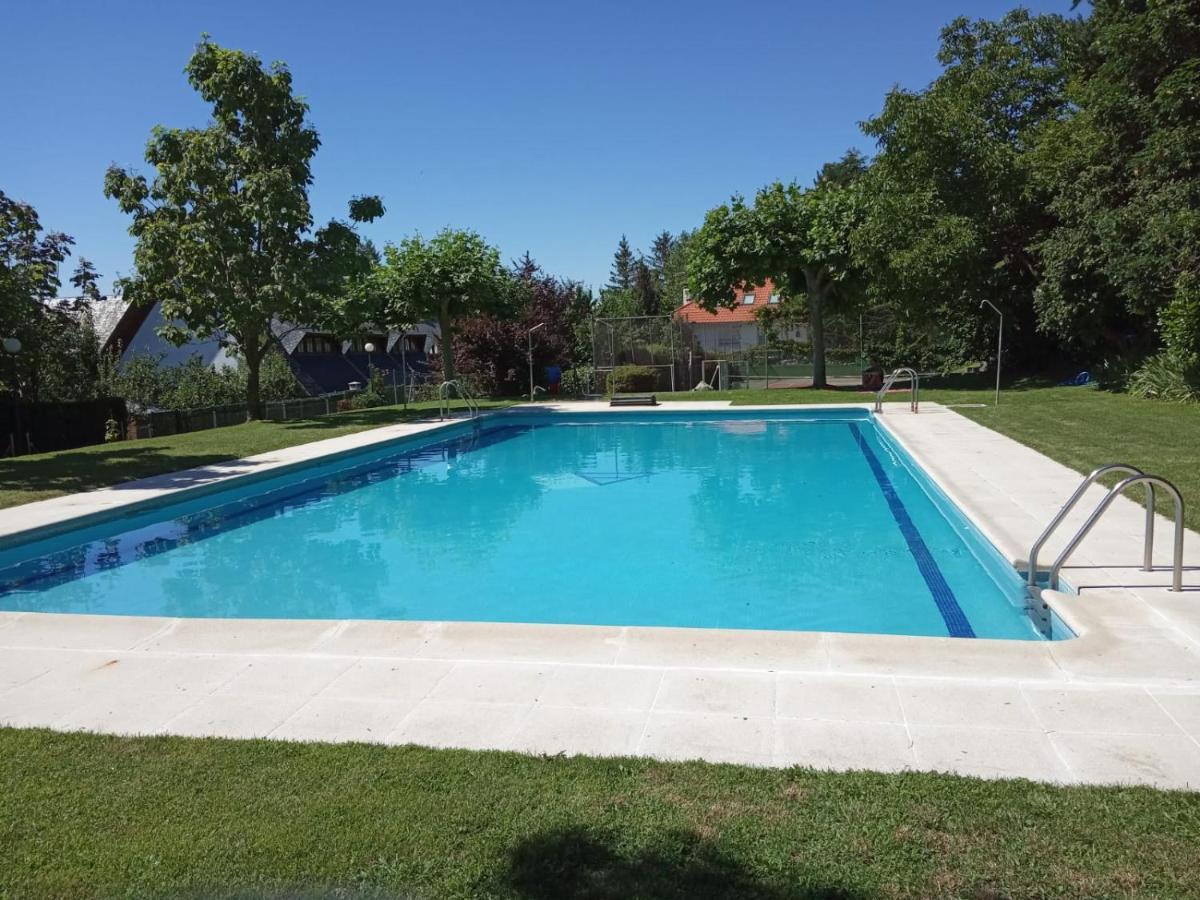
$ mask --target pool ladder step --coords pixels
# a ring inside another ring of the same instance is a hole
[[[1049,633],[1049,610],[1038,589],[1038,556],[1047,541],[1093,483],[1108,473],[1117,472],[1127,473],[1126,477],[1111,488],[1060,553],[1050,568],[1047,586],[1050,590],[1058,590],[1061,569],[1114,501],[1129,488],[1139,484],[1145,484],[1145,527],[1142,571],[1153,571],[1153,552],[1155,501],[1155,485],[1170,493],[1174,503],[1175,516],[1172,592],[1182,592],[1184,529],[1184,502],[1178,488],[1162,477],[1145,473],[1139,468],[1122,463],[1110,463],[1097,468],[1085,478],[1043,531],[1031,548],[1028,560],[1028,605],[1035,622],[1045,633]]]
[[[874,413],[882,413],[884,399],[898,378],[908,378],[910,382],[910,411],[914,413],[919,412],[919,374],[912,367],[900,367],[893,371],[885,380],[880,390],[876,393]]]

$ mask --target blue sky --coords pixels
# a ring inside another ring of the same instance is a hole
[[[324,143],[314,162],[313,202],[318,221],[344,214],[346,199],[360,193],[381,193],[389,212],[367,232],[380,244],[417,231],[428,235],[447,225],[476,229],[512,259],[528,249],[547,271],[597,286],[606,279],[613,249],[622,232],[643,249],[659,231],[695,227],[709,207],[775,179],[809,181],[821,164],[852,146],[871,151],[857,123],[878,111],[890,86],[920,87],[936,76],[937,31],[954,16],[996,17],[1015,4],[998,0],[667,2],[656,3],[488,2],[139,2],[107,3],[44,1],[6,4],[4,53],[0,55],[0,190],[35,205],[45,226],[74,235],[77,253],[95,261],[105,284],[132,266],[127,220],[102,193],[102,173],[111,162],[143,168],[142,150],[153,125],[203,125],[207,112],[181,73],[201,31],[219,43],[287,62]],[[1036,11],[1070,12],[1070,0],[1026,4]]]

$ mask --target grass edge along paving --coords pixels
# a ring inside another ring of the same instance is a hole
[[[1060,787],[1024,781],[988,781],[926,773],[838,773],[645,760],[529,756],[504,752],[164,737],[123,737],[0,728],[0,896],[158,895],[524,897],[1001,897],[1200,896],[1195,850],[1200,827],[1200,795],[1129,787]]]

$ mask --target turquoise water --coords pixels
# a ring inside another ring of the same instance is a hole
[[[850,410],[797,413],[628,413],[597,415],[508,414],[454,427],[453,435],[387,447],[0,551],[0,609],[180,616],[460,620],[806,630],[1022,639],[1040,639],[1021,607],[1022,581],[864,412]]]

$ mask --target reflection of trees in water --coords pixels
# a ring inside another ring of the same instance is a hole
[[[781,580],[816,589],[821,585],[820,569],[835,564],[836,558],[848,555],[866,538],[855,500],[862,497],[838,479],[845,471],[845,427],[836,425],[770,423],[758,434],[715,431],[707,453],[711,464],[699,470],[698,486],[692,497],[692,540],[709,549],[714,559],[729,561],[734,570],[726,573],[751,587],[779,589]]]
[[[264,541],[255,529],[235,529],[225,533],[220,542],[198,547],[174,559],[168,556],[154,562],[170,565],[170,573],[161,580],[162,614],[249,617],[271,614],[296,617],[323,618],[349,614],[351,608],[368,602],[377,607],[387,600],[376,593],[389,581],[389,569],[378,544],[343,535],[349,516],[339,515],[331,521],[309,517],[285,518],[273,523],[270,541]],[[215,560],[209,547],[220,554]]]

